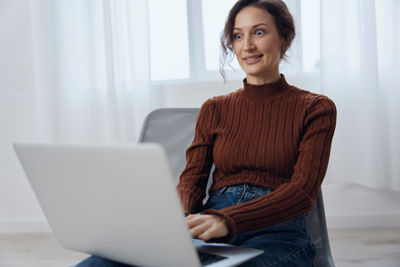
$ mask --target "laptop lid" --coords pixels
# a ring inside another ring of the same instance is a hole
[[[126,145],[109,145],[105,146],[91,145],[31,144],[15,144],[14,147],[22,165],[56,238],[63,247],[103,257],[124,263],[142,266],[200,266],[184,217],[180,201],[178,197],[166,156],[161,146],[154,144]],[[253,251],[242,262],[259,254],[259,251]]]

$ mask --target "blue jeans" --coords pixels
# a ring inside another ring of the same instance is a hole
[[[313,242],[308,232],[309,229],[308,214],[304,214],[288,221],[249,232],[238,234],[229,244],[244,247],[262,249],[264,253],[249,261],[239,266],[243,267],[260,267],[273,266],[282,267],[286,266],[295,267],[295,266],[304,267],[313,266],[316,252]],[[208,200],[203,209],[220,209],[252,200],[272,192],[272,189],[248,184],[237,185],[226,187],[211,192]],[[89,266],[102,267],[121,267],[126,265],[98,257],[92,256],[77,265],[77,267],[85,267]]]

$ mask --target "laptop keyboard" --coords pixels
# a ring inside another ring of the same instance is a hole
[[[218,255],[201,252],[197,252],[202,266],[205,266],[222,260],[227,259],[227,257],[221,256]]]

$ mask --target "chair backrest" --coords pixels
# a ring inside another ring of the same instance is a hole
[[[166,151],[176,183],[178,183],[180,173],[182,172],[186,164],[185,155],[186,150],[193,140],[197,115],[200,109],[196,108],[163,108],[155,110],[149,114],[144,121],[139,140],[139,142],[155,142],[161,144]],[[315,263],[315,267],[330,266],[335,266],[331,254],[327,232],[324,209],[323,203],[322,192],[320,191],[314,206],[309,215],[311,235],[316,246],[317,252]]]

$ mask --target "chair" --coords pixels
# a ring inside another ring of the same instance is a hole
[[[139,142],[153,142],[161,144],[166,151],[173,175],[178,183],[179,176],[186,164],[185,155],[186,150],[193,140],[196,120],[199,108],[163,108],[152,111],[145,119],[139,138]],[[320,190],[314,206],[310,213],[310,225],[311,235],[316,246],[317,252],[315,263],[315,267],[335,267],[332,257],[327,232],[322,194]]]

